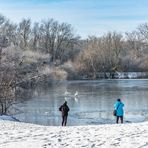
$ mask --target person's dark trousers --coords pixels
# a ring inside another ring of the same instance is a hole
[[[121,121],[122,124],[123,122],[123,116],[118,116],[117,115],[116,120],[117,125],[119,121],[119,117]]]
[[[62,116],[62,126],[66,126],[67,122],[67,116]]]

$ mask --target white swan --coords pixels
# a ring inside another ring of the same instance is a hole
[[[74,99],[78,104],[78,98],[75,97]]]
[[[74,99],[77,103],[78,101],[78,91],[76,91],[74,95],[69,92],[66,90],[64,94],[65,98],[64,96],[65,101],[69,100],[70,99]]]
[[[71,93],[66,90],[64,94],[66,95],[64,96],[67,96],[71,94]]]
[[[78,96],[78,91],[75,91],[77,92],[73,95],[76,97]]]

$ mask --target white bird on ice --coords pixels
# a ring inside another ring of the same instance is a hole
[[[76,97],[78,96],[78,91],[75,91],[77,92],[73,95]]]
[[[67,96],[71,94],[71,93],[66,90],[64,94],[66,95],[64,96]]]
[[[65,101],[66,101],[70,99],[74,99],[77,103],[78,101],[78,91],[76,91],[74,95],[69,92],[66,90],[64,94],[65,95],[65,99],[64,97]]]

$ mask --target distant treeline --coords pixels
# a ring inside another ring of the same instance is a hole
[[[30,51],[39,52],[50,55],[50,62],[55,63],[59,66],[63,65],[69,62],[74,69],[75,73],[80,76],[90,76],[96,79],[96,74],[100,72],[108,72],[113,73],[117,71],[120,72],[129,72],[148,71],[148,24],[146,23],[139,25],[134,31],[130,32],[121,33],[115,32],[109,32],[101,36],[90,36],[86,39],[82,40],[80,36],[76,34],[74,30],[70,24],[64,23],[60,23],[54,19],[50,19],[44,20],[40,22],[32,23],[30,19],[23,19],[19,24],[13,23],[2,15],[0,15],[0,35],[6,37],[8,40],[9,48],[20,49],[24,51],[28,50]]]

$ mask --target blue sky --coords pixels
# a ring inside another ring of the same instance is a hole
[[[83,39],[89,35],[94,35],[99,36],[109,31],[116,31],[120,32],[131,31],[135,29],[140,23],[148,22],[148,0],[0,0],[0,14],[4,15],[14,22],[19,22],[23,18],[30,18],[34,21],[40,21],[44,19],[50,18],[54,18],[60,22],[66,22],[71,24],[75,30],[76,33],[81,35]]]

